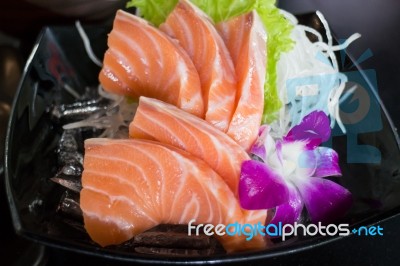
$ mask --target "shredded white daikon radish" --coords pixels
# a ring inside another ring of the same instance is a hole
[[[106,111],[96,113],[86,119],[76,122],[67,124],[62,127],[65,129],[69,129],[86,127],[90,127],[98,129],[104,129],[103,133],[98,137],[115,138],[128,138],[128,130],[129,124],[132,120],[137,108],[137,103],[131,101],[125,97],[106,92],[100,84],[98,87],[98,92],[99,96],[110,101]],[[102,67],[102,63],[95,55],[93,51],[88,37],[81,25],[79,21],[75,21],[75,25],[83,42],[87,55],[94,63],[100,67]],[[80,96],[70,87],[66,83],[65,89],[76,98]]]
[[[77,91],[69,85],[65,83],[64,82],[63,87],[64,89],[76,99],[79,99],[81,97]]]
[[[94,63],[100,67],[102,67],[102,63],[96,56],[93,51],[91,46],[90,41],[86,33],[82,27],[79,21],[76,21],[75,24],[76,27],[82,40],[86,51],[89,57],[93,62]]]
[[[335,55],[335,51],[346,49],[351,43],[361,36],[357,33],[352,35],[343,43],[339,45],[333,45],[333,38],[327,22],[322,13],[318,11],[317,14],[326,31],[326,35],[327,43],[323,42],[323,37],[319,32],[312,28],[303,25],[299,25],[296,18],[291,14],[283,10],[282,13],[294,26],[291,36],[295,43],[294,47],[290,52],[282,54],[277,66],[277,83],[279,90],[280,98],[284,104],[279,113],[279,118],[271,126],[275,135],[283,137],[293,125],[298,124],[303,117],[313,111],[320,110],[331,116],[331,128],[337,123],[343,132],[346,132],[346,128],[340,118],[339,111],[339,100],[344,91],[347,80],[347,76],[339,71],[339,65]],[[312,43],[306,35],[307,32],[316,36],[319,41]]]
[[[291,13],[285,10],[281,9],[279,9],[280,13],[288,20],[294,25],[297,25],[298,23],[298,21],[296,17]]]

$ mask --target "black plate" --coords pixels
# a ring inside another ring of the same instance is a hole
[[[75,27],[49,27],[43,31],[27,64],[19,90],[15,99],[7,133],[5,166],[7,194],[11,209],[14,226],[18,234],[52,247],[119,260],[149,263],[193,263],[210,262],[214,263],[247,261],[287,255],[330,243],[344,237],[316,237],[296,238],[268,250],[257,252],[248,252],[226,255],[188,258],[162,257],[102,248],[95,245],[89,240],[87,235],[64,224],[54,212],[64,189],[49,180],[56,173],[56,149],[62,130],[49,119],[49,108],[54,104],[74,102],[72,96],[64,90],[62,84],[67,84],[77,89],[96,85],[99,68],[92,63],[87,56],[81,40]],[[400,212],[400,186],[398,181],[400,160],[399,140],[387,113],[377,96],[372,73],[360,69],[349,56],[341,59],[342,71],[364,88],[367,93],[374,115],[366,124],[350,126],[346,135],[339,135],[337,128],[333,132],[338,133],[333,138],[333,146],[339,153],[343,177],[334,180],[351,190],[354,198],[354,204],[349,214],[341,222],[347,222],[353,227],[364,225],[372,225],[394,216]],[[103,54],[106,48],[106,36],[110,29],[99,27],[85,28],[96,54]],[[322,25],[314,14],[299,16],[301,22],[323,32]],[[357,158],[375,158],[380,155],[380,162],[354,163]]]

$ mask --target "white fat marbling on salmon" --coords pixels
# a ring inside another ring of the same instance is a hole
[[[192,195],[191,199],[185,206],[183,210],[181,219],[180,219],[179,223],[182,224],[186,221],[193,219],[197,220],[200,212],[200,203],[198,199],[197,200],[196,195]],[[194,207],[195,211],[193,213],[193,209]]]
[[[103,222],[111,224],[115,224],[117,227],[121,229],[121,231],[125,232],[126,239],[127,238],[131,238],[133,237],[132,230],[133,226],[131,222],[124,219],[119,218],[121,217],[109,216],[99,216],[98,213],[88,211],[87,213],[86,211],[86,215],[94,219],[102,220]]]
[[[247,151],[254,142],[257,136],[262,116],[264,104],[264,87],[266,68],[266,50],[267,34],[263,25],[257,13],[253,11],[217,25],[217,27],[227,46],[233,60],[238,81],[238,85],[236,97],[237,103],[227,133]]]
[[[212,22],[205,13],[188,1],[184,0],[180,0],[175,8],[168,17],[165,23],[160,25],[160,29],[173,38],[178,40],[180,46],[182,46],[192,60],[199,74],[202,90],[202,96],[206,107],[205,119],[219,129],[225,132],[228,128],[234,109],[236,92],[236,77],[234,67],[228,51],[220,35],[219,35]]]
[[[131,206],[131,207],[130,211],[134,211],[138,213],[138,214],[142,216],[146,216],[147,218],[148,219],[154,223],[158,222],[152,218],[154,217],[149,216],[145,209],[141,208],[141,206],[135,202],[131,200],[132,199],[126,196],[118,196],[110,195],[108,191],[102,190],[92,186],[86,186],[85,189],[92,191],[96,193],[101,194],[107,197],[108,197],[110,206],[112,206],[115,202],[119,201],[120,202],[124,202]],[[101,216],[97,214],[97,218],[101,218]]]
[[[149,97],[154,97],[175,105],[190,113],[200,117],[204,117],[205,112],[199,75],[193,63],[185,51],[163,32],[139,18],[120,10],[118,12],[114,21],[113,28],[108,37],[108,44],[109,48],[105,53],[102,71],[100,72],[99,79],[102,86],[107,91],[136,98],[142,95]],[[107,76],[107,73],[113,74]]]
[[[246,218],[235,197],[226,184],[213,170],[202,161],[182,150],[158,142],[142,140],[124,140],[90,139],[85,142],[84,171],[82,177],[83,188],[81,192],[81,203],[86,228],[91,238],[102,246],[124,242],[133,236],[160,223],[187,223],[194,217],[198,223],[226,224],[236,222],[245,222]],[[241,249],[247,244],[244,237],[237,236],[233,243],[229,238],[233,237],[222,237],[221,242],[228,251]],[[257,247],[265,246],[265,242],[257,243]],[[115,194],[119,188],[122,194]],[[153,201],[147,198],[153,196]],[[130,171],[134,168],[139,170]]]
[[[200,158],[208,164],[223,178],[234,193],[236,194],[239,180],[241,163],[245,160],[251,159],[244,150],[230,137],[207,122],[194,116],[180,110],[173,106],[151,98],[141,97],[139,102],[139,106],[130,127],[130,136],[136,138],[135,133],[140,138],[154,139],[183,149]]]
[[[142,184],[141,189],[145,189],[148,191],[153,191],[155,187],[152,187],[152,183],[148,179],[145,172],[149,169],[143,169],[139,164],[135,164],[131,161],[124,159],[119,158],[121,157],[107,156],[100,156],[97,154],[90,155],[86,156],[86,164],[90,169],[85,173],[89,176],[94,175],[100,177],[104,176],[102,172],[91,170],[91,162],[96,162],[97,164],[101,161],[101,166],[97,165],[96,167],[104,167],[100,169],[105,172],[107,169],[102,169],[111,166],[111,167],[116,164],[120,166],[117,170],[122,169],[129,169],[130,172],[135,174],[135,179],[141,179],[138,181]],[[113,178],[117,178],[117,181],[124,180],[135,186],[135,185],[130,177],[126,175],[116,175],[116,173],[108,173],[106,177]],[[148,194],[146,200],[151,201],[157,200],[153,196]],[[140,195],[139,191],[136,195]]]

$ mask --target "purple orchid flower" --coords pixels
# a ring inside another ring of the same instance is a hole
[[[275,209],[275,214],[270,223],[276,224],[280,222],[293,224],[300,219],[303,208],[306,208],[312,222],[328,223],[344,215],[352,205],[352,197],[350,192],[338,184],[322,177],[335,176],[340,176],[341,172],[338,162],[338,155],[333,149],[318,146],[329,139],[331,132],[329,119],[324,112],[314,111],[303,118],[300,124],[295,126],[281,139],[274,139],[271,135],[270,129],[267,125],[261,127],[259,136],[249,152],[258,159],[246,161],[242,164],[239,186],[239,195],[242,208],[251,210],[258,209]]]

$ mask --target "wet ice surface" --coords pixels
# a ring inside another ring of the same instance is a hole
[[[79,200],[79,194],[68,190],[66,190],[63,194],[60,200],[59,207],[58,205],[57,213],[61,213],[60,214],[77,221],[83,221],[82,210],[80,209]]]
[[[89,239],[84,228],[82,212],[79,205],[79,193],[82,188],[81,179],[83,167],[84,148],[83,144],[85,139],[104,135],[105,131],[111,132],[112,130],[89,126],[66,129],[63,130],[57,149],[57,158],[58,168],[57,173],[50,180],[62,186],[65,190],[60,199],[56,210],[57,216],[55,220],[60,221],[65,226],[71,228],[77,233],[76,238],[96,245]],[[155,254],[169,256],[205,256],[225,253],[224,249],[217,240],[202,233],[197,236],[193,234],[189,236],[187,230],[187,225],[167,225],[163,224],[153,228],[120,245],[107,247],[109,249],[132,253]],[[127,110],[127,106],[120,107],[113,102],[98,95],[92,95],[70,104],[65,104],[51,107],[50,114],[53,122],[59,125],[64,125],[87,120],[93,117],[105,121],[119,112],[123,114],[119,117],[122,127],[115,129],[119,131],[115,136],[123,136],[127,132],[126,121],[135,112]],[[56,222],[49,224],[49,231],[62,237],[63,229]],[[87,239],[82,239],[81,234],[87,235]]]
[[[83,169],[83,151],[82,145],[83,141],[81,131],[81,129],[72,129],[70,130],[65,130],[62,134],[59,144],[57,153],[58,155],[57,161],[60,166],[57,173],[51,180],[71,190],[79,193],[82,187],[81,182],[81,176]]]
[[[103,112],[107,109],[108,101],[104,99],[97,99],[93,100],[81,101],[70,104],[63,104],[52,107],[51,113],[52,119],[59,121],[61,123],[63,123],[82,120],[95,113]]]

